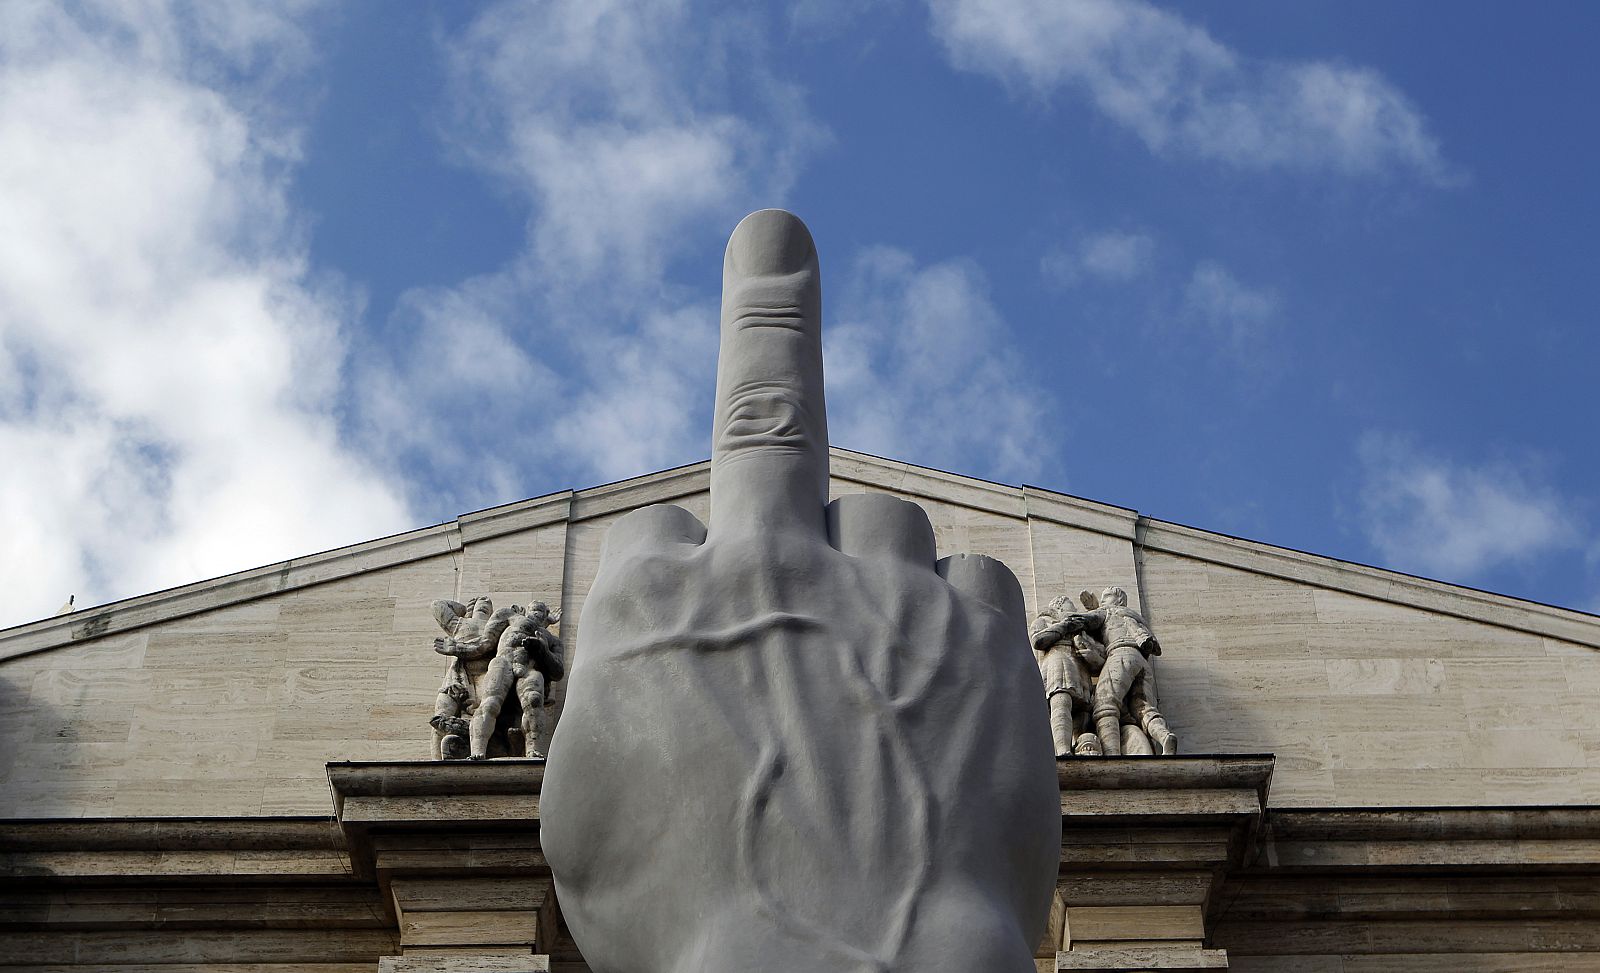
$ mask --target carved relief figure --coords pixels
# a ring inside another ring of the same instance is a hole
[[[560,610],[551,611],[543,602],[534,602],[523,614],[512,617],[498,640],[495,657],[488,664],[477,708],[470,725],[470,758],[486,759],[490,739],[507,697],[514,691],[521,707],[521,732],[527,757],[543,757],[537,746],[544,727],[544,713],[549,685],[564,676],[564,654],[561,640],[549,631],[548,626],[560,622]]]
[[[1033,646],[1045,687],[1056,754],[1060,757],[1074,754],[1099,755],[1103,749],[1091,723],[1093,700],[1093,675],[1104,662],[1104,646],[1082,632],[1082,623],[1069,621],[1076,608],[1067,595],[1060,595],[1034,619],[1030,627]]]
[[[445,599],[435,601],[432,606],[433,616],[445,634],[434,639],[433,649],[451,660],[437,695],[434,715],[430,722],[435,732],[433,751],[435,759],[461,759],[468,756],[469,720],[477,708],[480,696],[477,688],[485,676],[502,634],[512,619],[523,615],[523,608],[515,605],[497,610],[488,596],[478,596],[465,604]]]
[[[1081,624],[1083,631],[1098,638],[1105,644],[1105,656],[1093,694],[1092,715],[1105,755],[1161,753],[1167,755],[1177,753],[1177,738],[1159,713],[1154,674],[1150,659],[1161,652],[1160,644],[1141,615],[1127,605],[1127,592],[1119,587],[1107,587],[1097,600],[1090,591],[1080,593],[1086,612],[1068,617],[1069,623]]]

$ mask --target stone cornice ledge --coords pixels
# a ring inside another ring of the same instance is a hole
[[[1542,872],[1593,871],[1600,867],[1600,806],[1573,806],[1274,809],[1268,813],[1255,866],[1270,871],[1415,871],[1422,870]]]
[[[1057,952],[1055,969],[1060,973],[1121,973],[1125,971],[1161,971],[1165,973],[1194,973],[1229,968],[1226,952],[1198,947],[1134,946],[1130,947],[1101,947]]]
[[[1024,484],[1022,488],[1028,516],[1109,535],[1124,540],[1134,540],[1139,517],[1136,511],[1071,496]]]
[[[1163,756],[1159,757],[1082,757],[1057,759],[1057,771],[1064,819],[1070,829],[1076,818],[1093,827],[1127,824],[1196,823],[1260,817],[1265,809],[1275,758],[1269,754]]]
[[[498,758],[493,760],[473,761],[396,760],[388,761],[348,761],[330,762],[326,766],[337,810],[344,799],[351,797],[430,797],[475,794],[537,794],[541,787],[545,761],[540,758]]]
[[[571,519],[574,523],[650,504],[667,503],[708,490],[710,465],[708,460],[584,489],[572,493]]]
[[[1198,868],[1219,873],[1247,862],[1264,817],[1274,758],[1266,754],[1154,757],[1082,757],[1057,760],[1063,820],[1062,873],[1086,874],[1137,867],[1176,874]]]
[[[385,761],[337,762],[326,764],[336,816],[347,843],[353,870],[358,877],[372,877],[379,868],[374,840],[382,835],[437,833],[444,839],[451,835],[503,834],[528,851],[537,849],[539,799],[544,767],[543,759],[504,758],[485,761]]]
[[[569,490],[459,515],[455,522],[462,546],[506,534],[567,521],[575,493]]]
[[[892,490],[910,497],[930,500],[1018,519],[1026,517],[1025,501],[1018,487],[890,459],[872,454],[832,446],[830,450],[830,473],[833,478],[878,488]]]
[[[567,519],[572,493],[568,491],[466,514],[453,521],[106,604],[0,631],[0,661],[89,639],[131,631],[141,627],[431,557],[458,553],[464,544]]]
[[[269,817],[265,818],[90,818],[11,820],[0,822],[0,880],[46,879],[116,881],[319,881],[348,878],[351,871],[344,839],[334,821],[328,818]]]

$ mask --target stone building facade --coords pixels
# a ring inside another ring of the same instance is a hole
[[[1180,756],[1061,759],[1063,842],[1056,908],[1038,959],[1040,970],[1600,971],[1600,618],[1209,533],[1033,487],[1002,486],[837,449],[832,451],[833,493],[887,491],[925,506],[941,550],[990,554],[1013,568],[1034,611],[1062,592],[1119,585],[1161,635],[1161,710],[1183,740]],[[568,655],[581,653],[581,615],[608,523],[637,506],[670,501],[706,516],[708,467],[703,464],[467,514],[449,523],[0,631],[0,968],[272,971],[587,970],[562,923],[538,842],[540,760],[431,761],[428,720],[442,670],[430,606],[437,598],[559,602]],[[548,725],[559,722],[564,683],[554,684]]]

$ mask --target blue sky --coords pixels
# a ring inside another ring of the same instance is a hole
[[[1131,507],[1159,518],[1590,611],[1600,610],[1600,514],[1595,497],[1600,245],[1593,4],[1296,3],[1165,4],[1020,0],[812,0],[773,6],[623,2],[56,5],[18,0],[0,7],[0,468],[0,625],[49,615],[71,592],[88,605],[444,520],[472,509],[694,461],[707,456],[721,246],[745,211],[780,204],[808,220],[823,256],[831,430],[836,444],[1005,482],[1033,484]]]

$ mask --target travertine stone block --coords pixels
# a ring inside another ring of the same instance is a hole
[[[383,957],[379,962],[379,973],[548,973],[551,968],[549,955],[510,955],[499,953],[464,952],[458,955],[409,955],[394,957]]]
[[[1557,802],[1600,792],[1600,768],[1589,767],[1600,737],[1600,714],[1573,685],[1600,691],[1600,658],[1559,649],[1553,658],[1548,637],[1224,565],[1149,550],[1142,565],[1146,596],[1163,635],[1187,651],[1161,658],[1160,674],[1165,714],[1184,731],[1186,749],[1221,752],[1246,748],[1270,749],[1280,760],[1273,801],[1280,806],[1399,804],[1507,804]],[[1202,660],[1209,642],[1214,657]]]
[[[1147,971],[1163,971],[1167,973],[1189,973],[1230,968],[1227,954],[1221,950],[1202,949],[1198,946],[1132,946],[1106,945],[1060,952],[1056,956],[1055,971],[1079,973],[1143,973]]]
[[[1028,573],[1033,586],[1024,586],[1030,597],[1030,611],[1036,612],[1060,591],[1091,587],[1118,586],[1127,591],[1130,607],[1143,611],[1144,603],[1132,540],[1127,538],[1098,532],[1051,519],[1052,514],[1060,515],[1056,507],[1043,504],[1030,493],[1028,527],[1029,540]]]
[[[1204,920],[1200,907],[1195,905],[1117,905],[1113,906],[1068,906],[1065,918],[1065,942],[1068,947],[1081,941],[1199,940],[1205,936]]]

